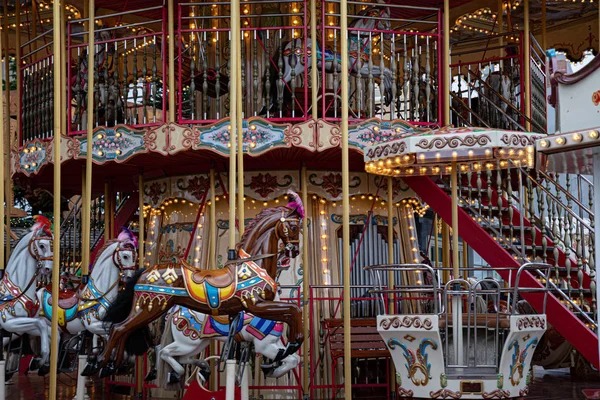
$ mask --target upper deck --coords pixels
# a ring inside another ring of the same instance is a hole
[[[341,72],[341,42],[339,1],[320,1],[316,13],[316,32],[311,35],[310,4],[305,1],[244,1],[242,5],[242,42],[241,55],[242,108],[244,118],[259,117],[274,123],[301,123],[316,117],[331,123],[339,122],[341,114],[341,79],[350,79],[350,116],[351,124],[375,117],[385,120],[403,119],[418,125],[439,125],[438,95],[440,48],[440,9],[365,2],[349,2],[348,23],[350,74]],[[229,3],[225,2],[177,3],[171,16],[166,7],[158,6],[96,17],[94,80],[93,85],[94,107],[87,107],[88,80],[86,20],[73,18],[69,22],[65,56],[70,62],[64,72],[67,120],[64,134],[71,136],[85,133],[87,119],[92,118],[94,127],[111,127],[122,124],[140,129],[161,125],[166,121],[184,125],[204,125],[221,121],[229,117],[230,45],[231,33]],[[23,44],[21,50],[20,142],[52,138],[52,75],[55,70],[51,50],[52,32],[48,31],[42,37]],[[315,60],[320,88],[310,88],[310,73]],[[419,33],[403,27],[409,25],[423,27]],[[170,46],[173,50],[174,58],[169,58]],[[175,37],[169,40],[170,29]]]

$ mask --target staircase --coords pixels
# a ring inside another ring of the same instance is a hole
[[[593,185],[583,176],[558,178],[538,171],[515,167],[508,170],[472,172],[459,175],[459,236],[493,268],[517,267],[528,261],[543,261],[553,266],[550,281],[553,295],[548,297],[546,312],[550,323],[594,366],[599,367],[595,317],[596,305],[595,291],[593,206]],[[435,181],[428,177],[406,177],[405,182],[446,222],[451,225],[451,203],[449,177],[443,177]],[[542,312],[544,296],[534,293],[523,293],[522,297],[530,303],[538,312]],[[544,279],[528,274],[521,281],[523,287],[542,287],[545,283]],[[498,270],[503,279],[515,281],[515,273],[505,270]],[[575,185],[577,195],[573,195]]]
[[[81,233],[82,217],[82,206],[81,197],[77,197],[74,201],[71,209],[67,217],[63,219],[61,226],[61,258],[64,268],[68,269],[71,273],[75,274],[79,268],[81,262],[82,252],[82,237]],[[90,209],[91,216],[90,227],[90,240],[92,251],[89,261],[93,262],[97,252],[104,244],[104,196],[99,196],[91,202]],[[136,192],[132,195],[128,194],[118,193],[116,197],[117,201],[115,220],[115,227],[126,226],[138,208],[138,196]]]

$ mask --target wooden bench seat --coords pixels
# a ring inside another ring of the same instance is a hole
[[[471,328],[475,325],[480,328],[495,328],[497,322],[500,329],[510,329],[510,315],[502,313],[499,314],[493,313],[484,314],[479,312],[476,316],[472,314],[470,316],[466,314],[462,314],[462,323],[465,328],[470,324]],[[453,314],[448,314],[446,319],[446,314],[441,314],[439,320],[439,328],[442,329],[446,328],[446,321],[451,327],[453,324]]]
[[[382,339],[378,332],[375,318],[355,318],[351,320],[351,351],[350,358],[374,358],[389,357],[390,353],[385,343]],[[324,326],[329,335],[329,341],[332,358],[336,359],[344,356],[344,327],[343,320],[331,318],[324,321]]]

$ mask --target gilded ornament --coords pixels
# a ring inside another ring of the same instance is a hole
[[[504,382],[504,377],[502,373],[499,373],[497,379],[497,388],[502,390]]]
[[[448,383],[446,374],[442,373],[440,375],[440,384],[442,388],[446,388]]]
[[[175,281],[178,277],[173,266],[174,265],[169,265],[169,266],[164,273],[163,272],[162,279],[166,282],[164,283],[171,284],[175,282]]]
[[[158,271],[156,269],[154,270],[148,274],[147,278],[149,282],[149,283],[153,283],[160,279],[160,275]]]

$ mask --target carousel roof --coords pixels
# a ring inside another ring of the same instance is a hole
[[[490,169],[503,169],[512,166],[532,166],[534,161],[534,142],[544,136],[536,133],[480,128],[455,128],[447,127],[440,129],[427,131],[377,144],[364,149],[366,168],[367,172],[381,175],[398,176],[435,175],[449,172],[453,163],[458,163],[462,172]]]

